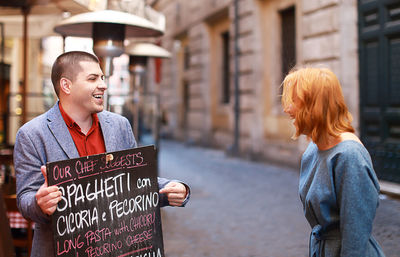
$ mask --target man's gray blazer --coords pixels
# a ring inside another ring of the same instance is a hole
[[[51,162],[80,157],[68,129],[62,117],[57,103],[47,112],[33,119],[21,127],[17,133],[14,151],[14,164],[16,172],[17,182],[17,198],[18,206],[23,216],[32,220],[36,223],[34,233],[32,252],[31,257],[43,257],[54,256],[53,239],[50,217],[42,212],[36,201],[35,194],[44,182],[44,178],[40,168],[48,162]],[[127,119],[121,116],[107,111],[102,111],[98,116],[104,139],[107,152],[123,150],[136,147],[136,142],[130,124]],[[170,181],[166,179],[158,178],[159,188],[162,188]],[[160,206],[168,205],[168,201],[164,195],[160,195]]]

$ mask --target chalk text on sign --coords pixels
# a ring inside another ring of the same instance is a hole
[[[124,173],[120,173],[115,176],[109,177],[105,179],[95,179],[94,184],[88,183],[85,188],[82,184],[70,184],[65,187],[61,186],[59,188],[62,194],[61,201],[58,203],[57,210],[61,212],[78,204],[79,202],[84,204],[85,200],[90,201],[105,197],[110,197],[124,193],[124,184],[123,178],[127,176],[126,188],[130,189],[129,182],[129,174]]]
[[[101,228],[103,229],[98,229],[94,231],[90,230],[85,233],[85,236],[87,245],[89,245],[92,243],[96,243],[99,241],[104,241],[111,237],[112,235],[112,233],[110,229],[108,228]]]
[[[137,188],[139,189],[144,188],[148,186],[152,187],[151,186],[151,180],[148,178],[142,178],[144,179],[139,178],[137,181]]]
[[[93,246],[89,246],[85,251],[86,252],[88,257],[96,257],[104,255],[109,256],[113,251],[121,249],[123,247],[123,243],[120,241],[115,241],[117,242],[109,243],[104,243],[103,245],[94,247]]]
[[[157,192],[151,192],[146,195],[138,195],[134,198],[126,199],[120,202],[118,200],[114,200],[109,204],[109,208],[111,216],[111,220],[113,220],[115,214],[119,218],[130,214],[136,212],[141,211],[145,211],[151,208],[155,208],[159,202],[159,196]]]
[[[94,224],[98,224],[99,221],[97,208],[95,207],[94,206],[92,210],[88,209],[86,210],[80,210],[74,213],[70,213],[66,215],[62,215],[58,217],[56,227],[57,225],[57,232],[59,236],[63,236],[65,233],[69,234],[74,232],[76,229],[80,229],[87,228],[93,225]]]
[[[57,165],[53,167],[52,175],[54,180],[57,181],[60,179],[72,178],[71,172],[71,168],[70,166],[60,167]]]
[[[63,243],[60,247],[60,243],[61,242],[57,241],[57,254],[58,256],[69,252],[70,250],[74,249],[74,250],[82,248],[84,244],[84,242],[80,240],[80,235],[77,236],[77,237],[70,239],[63,240],[65,241]]]
[[[131,217],[130,219],[130,223],[129,225],[130,231],[134,231],[142,228],[151,226],[155,223],[155,219],[156,217],[155,212],[152,213],[144,215],[141,215],[137,217]]]
[[[142,166],[146,165],[146,163],[144,163],[144,157],[142,156],[142,152],[138,152],[138,153],[122,155],[112,160],[108,161],[106,160],[106,156],[102,157],[102,165],[100,166],[100,170],[112,170],[131,167]]]
[[[82,176],[90,174],[96,172],[95,169],[96,166],[98,162],[98,160],[92,160],[84,161],[82,162],[78,160],[75,164],[75,172],[80,176]]]
[[[142,243],[146,241],[151,240],[153,235],[151,227],[150,229],[143,231],[143,232],[132,235],[129,235],[126,239],[126,243],[129,247],[130,246],[134,244],[137,244]]]

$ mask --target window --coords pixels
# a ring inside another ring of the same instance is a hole
[[[190,55],[189,48],[186,44],[186,46],[184,46],[184,70],[188,70],[190,66]]]
[[[182,111],[181,124],[181,128],[186,129],[188,125],[188,115],[190,106],[189,105],[189,96],[190,98],[189,91],[189,83],[186,80],[184,81],[183,82],[182,102]]]
[[[295,7],[293,6],[280,12],[281,20],[281,32],[282,48],[281,55],[282,65],[281,69],[282,75],[282,80],[286,76],[291,69],[296,65],[296,36],[295,11]]]
[[[228,104],[230,100],[230,55],[229,46],[230,36],[228,31],[221,33],[222,45],[222,72],[221,70],[222,78],[221,76],[222,82],[222,86],[221,103],[224,104]]]

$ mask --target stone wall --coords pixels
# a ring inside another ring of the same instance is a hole
[[[329,67],[337,74],[342,84],[346,100],[354,117],[354,126],[358,128],[358,67],[357,44],[357,2],[353,0],[345,1],[331,0],[239,0],[239,44],[240,138],[239,143],[242,154],[251,158],[272,160],[294,166],[298,166],[301,153],[307,145],[306,139],[302,137],[297,141],[290,139],[295,129],[281,109],[279,97],[279,87],[284,76],[281,71],[281,28],[280,11],[295,5],[296,37],[296,53],[297,65],[313,65]],[[163,62],[163,79],[161,88],[163,92],[162,107],[168,114],[169,122],[162,128],[166,134],[178,139],[214,147],[228,148],[233,144],[234,120],[234,14],[233,1],[223,0],[219,1],[215,0],[200,1],[194,0],[158,0],[153,8],[165,14],[167,21],[166,33],[162,38],[162,46],[173,52],[173,59]],[[214,70],[216,59],[215,31],[223,19],[230,22],[229,30],[230,36],[230,60],[231,98],[229,104],[222,107],[214,100],[219,88]],[[183,85],[184,81],[188,86],[188,108],[184,109]],[[186,45],[190,57],[189,66],[186,70],[182,64]],[[187,127],[179,125],[185,112],[187,117]],[[226,123],[226,127],[219,124]]]

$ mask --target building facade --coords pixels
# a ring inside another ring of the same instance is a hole
[[[176,139],[216,148],[229,149],[235,141],[235,94],[239,94],[239,148],[242,156],[278,162],[297,167],[308,140],[303,137],[296,141],[290,139],[295,130],[289,118],[283,113],[280,102],[281,83],[285,75],[294,65],[307,65],[327,67],[333,70],[341,82],[346,102],[354,118],[353,124],[373,156],[378,174],[382,179],[400,182],[400,143],[397,130],[400,123],[397,95],[400,91],[398,58],[386,55],[375,65],[381,50],[398,55],[400,31],[397,25],[400,1],[280,0],[189,0],[159,0],[147,2],[166,16],[166,32],[160,44],[174,54],[172,59],[162,64],[161,105],[165,120],[162,130],[164,134]],[[387,96],[392,96],[392,108],[387,121],[377,121],[379,115],[387,106]],[[390,155],[392,172],[387,175],[382,163],[387,161]],[[377,97],[382,87],[387,87],[386,96]],[[384,62],[390,74],[385,74],[380,67]],[[239,55],[235,55],[235,40],[237,40]],[[380,82],[381,76],[386,76],[387,85]],[[238,23],[238,33],[235,37],[235,18]],[[235,79],[238,79],[239,90],[235,92]],[[235,6],[238,2],[238,15],[235,17]],[[235,61],[240,65],[235,73]],[[383,156],[379,161],[378,151]],[[385,31],[390,24],[391,31]]]
[[[400,183],[400,0],[189,0],[103,1],[87,1],[107,3],[109,8],[135,13],[144,2],[166,16],[166,30],[164,36],[154,41],[172,53],[172,58],[165,60],[152,60],[148,62],[147,90],[153,92],[151,100],[145,99],[152,117],[159,115],[158,106],[161,100],[162,135],[199,145],[224,149],[232,149],[237,146],[241,155],[254,160],[266,160],[298,167],[301,154],[307,145],[307,140],[303,137],[296,141],[290,139],[295,130],[290,120],[282,110],[280,102],[281,84],[284,77],[292,67],[309,65],[327,67],[333,70],[341,82],[346,102],[354,118],[353,125],[372,156],[378,176],[382,179]],[[20,35],[14,35],[22,25],[2,16],[1,23],[5,23],[5,37],[2,48],[2,63],[8,76],[2,75],[1,99],[9,98],[8,102],[1,101],[0,109],[2,124],[0,128],[0,143],[13,144],[16,131],[21,123],[21,81],[27,80],[26,97],[26,112],[28,120],[46,109],[43,93],[52,86],[49,80],[51,62],[55,57],[46,57],[41,49],[48,47],[38,32],[30,34],[28,45],[28,72],[25,79],[22,73],[23,41]],[[31,15],[29,25],[41,32],[47,31],[35,17]],[[63,46],[51,44],[51,49]],[[86,1],[64,0],[73,3]],[[8,119],[3,118],[3,114],[8,114]]]

